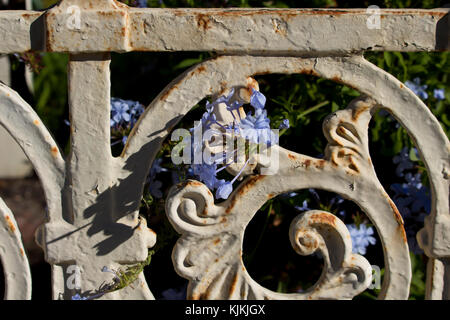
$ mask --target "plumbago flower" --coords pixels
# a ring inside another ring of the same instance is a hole
[[[404,170],[408,170],[413,168],[413,165],[409,157],[409,149],[405,146],[401,151],[399,155],[395,156],[393,159],[394,164],[397,164],[396,173],[397,176],[402,177],[404,176],[403,172]]]
[[[270,129],[270,120],[265,109],[266,97],[256,89],[251,88],[250,104],[255,111],[246,113],[243,108],[244,102],[234,88],[226,95],[222,95],[211,103],[206,102],[206,111],[199,122],[192,128],[191,151],[194,162],[191,166],[193,175],[212,190],[216,189],[216,199],[227,199],[233,190],[233,182],[245,175],[251,174],[255,168],[258,161],[258,156],[255,152],[261,143],[268,147],[278,144],[278,136]],[[218,178],[216,174],[225,169],[235,177],[230,181]],[[199,162],[195,160],[198,155],[203,155],[204,150],[210,151],[213,156],[208,159],[203,159]],[[234,140],[240,142],[248,145],[248,149],[234,148]],[[289,128],[289,122],[285,119],[281,125],[285,129]],[[203,132],[209,132],[200,139],[195,138]],[[223,140],[228,143],[225,149],[222,144]],[[243,156],[239,154],[240,150],[244,152]],[[230,141],[233,148],[229,148]]]
[[[410,249],[414,253],[419,254],[423,252],[418,245],[415,235],[423,224],[425,217],[431,208],[431,198],[429,188],[422,184],[422,175],[418,172],[410,172],[398,176],[404,177],[404,182],[392,184],[390,188],[394,193],[393,200],[402,216],[404,220],[406,232]],[[401,155],[394,157],[394,163],[398,163],[397,170],[403,172],[404,169],[413,169],[414,165],[410,158],[405,155],[410,153],[407,148],[402,150]],[[401,157],[403,161],[396,161],[396,157]],[[412,150],[417,156],[417,149]]]
[[[445,93],[444,89],[434,89],[433,94],[434,98],[438,100],[444,100],[445,98]]]
[[[111,98],[111,115],[110,124],[112,132],[112,137],[117,139],[119,139],[111,144],[114,145],[121,142],[125,145],[127,138],[128,133],[136,123],[139,117],[145,110],[142,104],[136,101],[119,99],[117,98]]]
[[[112,139],[117,140],[111,144],[111,146],[115,145],[121,142],[125,145],[128,137],[127,135],[135,124],[145,109],[143,105],[136,101],[119,99],[120,98],[111,98],[111,112],[110,121],[111,133]],[[66,125],[70,126],[70,121],[64,120]]]
[[[307,200],[304,200],[302,204],[302,206],[295,206],[294,208],[300,211],[307,211],[311,210],[308,206]]]
[[[149,186],[149,191],[151,195],[157,198],[162,198],[163,194],[161,190],[160,189],[162,186],[162,182],[158,180],[156,180],[156,175],[160,173],[161,172],[166,172],[169,170],[161,166],[161,165],[163,161],[162,157],[157,159],[155,159],[150,170],[150,173],[147,179],[147,182]]]
[[[372,227],[367,227],[364,223],[357,226],[355,224],[347,225],[352,241],[352,252],[364,255],[366,254],[366,250],[369,245],[370,244],[374,245],[376,243],[376,239],[373,236],[374,232]]]
[[[405,85],[409,88],[420,98],[424,100],[428,99],[428,93],[424,90],[426,90],[428,86],[426,85],[421,85],[421,79],[417,77],[412,80],[414,81],[409,81],[409,80],[405,82]]]

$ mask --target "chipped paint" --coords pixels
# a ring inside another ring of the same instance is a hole
[[[353,111],[352,118],[354,121],[358,121],[359,116],[364,113],[370,110],[372,108],[368,106],[363,106],[361,107],[355,108]]]
[[[0,228],[0,260],[5,276],[6,285],[4,293],[4,299],[9,300],[27,300],[31,299],[31,274],[29,262],[24,250],[20,231],[17,227],[17,223],[12,212],[0,197],[0,219],[5,222],[0,223],[1,227]]]
[[[389,203],[390,206],[394,214],[394,217],[398,224],[402,226],[404,225],[404,221],[403,221],[402,217],[397,208],[391,199],[386,194],[386,198]]]
[[[317,223],[328,224],[334,226],[335,226],[336,218],[332,215],[325,213],[319,213],[321,214],[317,214],[311,215],[311,223]]]
[[[80,3],[76,0],[66,0],[45,12],[4,12],[0,13],[0,30],[6,30],[2,53],[26,52],[33,49],[33,43],[38,43],[44,38],[43,46],[47,51],[76,53],[102,51],[212,51],[242,54],[243,48],[246,53],[287,52],[298,55],[314,52],[348,54],[364,51],[438,51],[436,37],[446,37],[436,31],[438,22],[449,12],[447,8],[428,10],[381,9],[380,13],[385,29],[382,35],[366,27],[367,14],[365,9],[213,9],[184,8],[159,10],[154,8],[138,9],[117,5],[114,1],[106,0],[99,1],[95,4]],[[80,18],[84,25],[89,25],[89,29],[74,30],[60,27],[67,22],[67,9],[73,1],[81,8]],[[45,25],[41,34],[34,32],[30,34],[31,26],[43,16]],[[405,25],[405,17],[408,17],[409,32],[400,34],[396,32]],[[152,21],[150,33],[148,27],[142,21]],[[354,32],[348,33],[348,25],[352,25]],[[176,34],[171,31],[175,25],[177,29]],[[307,34],[298,30],[311,30]],[[259,43],[252,39],[265,39]],[[186,41],[186,39],[198,39],[198,41]],[[252,20],[252,28],[247,27]],[[421,28],[424,24],[430,28]]]
[[[229,293],[229,297],[231,297],[236,289],[237,284],[239,279],[239,272],[236,272],[236,273],[231,283]]]
[[[51,150],[52,156],[56,158],[57,156],[58,158],[59,153],[58,148],[54,146],[51,148]]]
[[[16,230],[16,228],[13,223],[10,217],[10,216],[6,215],[8,216],[5,216],[6,223],[8,228],[11,233],[14,233]]]
[[[204,14],[197,14],[196,16],[197,24],[198,28],[204,31],[205,31],[211,28],[211,22],[209,16]]]

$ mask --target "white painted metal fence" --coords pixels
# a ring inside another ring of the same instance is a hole
[[[231,88],[241,88],[242,100],[249,100],[250,76],[269,73],[291,74],[302,73],[333,80],[354,88],[363,94],[346,108],[331,115],[322,123],[328,143],[323,159],[317,159],[275,146],[280,157],[278,174],[272,175],[253,175],[246,178],[226,201],[216,205],[209,189],[200,182],[192,181],[173,187],[166,201],[166,213],[173,226],[181,235],[174,249],[173,261],[176,272],[189,280],[188,298],[196,299],[350,299],[367,288],[371,280],[370,264],[364,257],[352,253],[351,242],[345,225],[334,215],[321,211],[310,211],[292,221],[289,235],[293,247],[299,254],[308,255],[319,249],[325,260],[324,270],[317,284],[304,293],[280,294],[261,287],[248,274],[241,258],[244,230],[254,214],[268,199],[290,190],[306,188],[325,189],[342,195],[359,205],[375,225],[383,245],[386,271],[379,299],[407,299],[411,278],[410,258],[401,216],[378,180],[370,158],[368,146],[368,124],[375,109],[382,107],[392,114],[410,134],[428,170],[432,192],[432,210],[418,236],[420,245],[430,259],[427,275],[427,299],[449,299],[450,292],[449,142],[439,123],[422,101],[394,77],[365,60],[362,54],[366,51],[449,51],[449,9],[417,10],[380,10],[374,18],[363,9],[146,9],[130,8],[113,0],[64,0],[46,12],[24,11],[0,11],[0,53],[9,54],[31,50],[70,53],[69,72],[69,100],[71,123],[71,152],[66,159],[34,110],[11,88],[0,83],[0,123],[11,133],[30,159],[43,185],[48,207],[48,221],[39,230],[37,238],[45,253],[45,260],[52,265],[53,297],[70,299],[75,292],[66,286],[70,266],[78,266],[83,280],[81,291],[96,289],[111,277],[100,270],[99,265],[114,268],[146,260],[148,249],[155,245],[157,236],[138,215],[145,178],[162,142],[181,118],[204,97],[217,94]],[[171,83],[154,99],[135,127],[121,156],[112,157],[110,145],[110,52],[126,52],[130,51],[216,51],[220,56],[193,67]],[[1,200],[0,256],[6,273],[6,299],[29,299],[31,295],[31,278],[28,264],[13,215]],[[142,273],[133,288],[128,287],[105,295],[101,299],[154,299]],[[382,28],[376,28],[377,21],[382,23]]]

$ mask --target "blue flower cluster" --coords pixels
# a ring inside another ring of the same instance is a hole
[[[412,80],[414,81],[409,81],[409,80],[405,82],[405,85],[409,88],[420,98],[424,100],[428,99],[428,94],[425,90],[429,87],[426,85],[421,85],[421,80],[418,76]],[[444,100],[445,98],[445,93],[444,89],[434,89],[433,91],[433,95],[435,99],[440,100]]]
[[[365,224],[362,223],[357,226],[355,224],[351,224],[347,225],[351,237],[352,243],[352,252],[364,255],[366,254],[366,250],[369,244],[375,245],[376,241],[375,237],[373,237],[374,232],[373,228],[369,226],[369,227]]]
[[[111,98],[111,127],[124,126],[129,126],[129,125],[133,126],[137,121],[139,117],[144,111],[143,105],[136,101],[119,99],[117,98]]]
[[[125,132],[130,130],[134,126],[137,121],[139,117],[145,110],[142,104],[138,102],[130,100],[126,100],[115,98],[111,98],[111,115],[110,124],[113,134],[117,132]],[[116,141],[112,145],[121,142],[125,144],[127,139],[127,135],[123,135],[121,140]]]
[[[405,147],[401,151],[398,155],[394,156],[393,160],[394,164],[397,164],[396,173],[397,177],[403,177],[404,175],[403,171],[412,169],[413,168],[413,164],[410,160],[409,153],[409,149]]]
[[[264,143],[270,146],[278,143],[278,136],[274,134],[270,127],[270,120],[267,116],[267,110],[264,109],[266,101],[266,97],[259,91],[252,89],[252,94],[250,98],[250,104],[254,109],[253,113],[249,112],[242,118],[241,113],[243,103],[234,97],[235,94],[234,87],[227,96],[221,96],[211,103],[207,102],[206,107],[206,111],[203,115],[199,123],[190,130],[194,133],[191,144],[193,156],[195,158],[194,154],[201,154],[205,143],[204,139],[198,141],[194,139],[196,130],[215,130],[216,135],[223,135],[227,133],[237,136],[255,144]],[[233,184],[241,174],[251,158],[249,157],[237,175],[230,181],[217,178],[217,173],[234,163],[234,156],[237,150],[233,150],[230,154],[223,153],[213,161],[203,161],[199,164],[192,164],[191,166],[194,176],[204,183],[211,190],[217,189],[215,195],[217,199],[227,199],[233,190]],[[215,112],[220,104],[225,104],[227,111],[231,114],[233,121],[229,123],[221,123],[217,120]],[[289,128],[289,121],[285,118],[280,127],[285,129]],[[219,163],[224,165],[218,169]]]
[[[397,176],[405,178],[402,183],[393,183],[390,188],[394,193],[393,200],[402,216],[405,223],[405,227],[409,246],[411,251],[417,254],[422,253],[415,236],[418,230],[423,226],[424,218],[431,209],[431,203],[430,190],[421,183],[422,178],[421,174],[417,172],[408,172],[404,175],[403,171],[407,169],[410,170],[414,168],[414,165],[409,156],[409,149],[405,147],[398,156],[394,157],[394,161],[397,165]],[[417,155],[417,151],[414,147],[413,152]]]

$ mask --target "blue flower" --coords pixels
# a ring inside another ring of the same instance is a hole
[[[216,115],[211,111],[207,111],[202,115],[201,124],[203,129],[208,129],[212,126],[211,125],[217,122],[216,119]]]
[[[424,99],[422,100],[428,99],[428,95],[426,91],[424,90],[426,90],[428,86],[426,85],[420,85],[421,81],[420,78],[416,77],[417,78],[414,78],[412,82],[408,80],[408,81],[405,82],[405,85],[413,91],[419,98]]]
[[[288,129],[290,126],[289,121],[288,119],[284,119],[280,125],[279,127],[280,131],[282,129]]]
[[[143,106],[139,102],[130,100],[125,100],[117,98],[111,98],[111,119],[110,123],[111,127],[115,126],[119,126],[132,127],[137,121],[139,117],[145,110]]]
[[[145,110],[145,109],[140,103],[136,102],[135,101],[133,105],[132,103],[132,107],[130,111],[131,119],[131,126],[134,126],[135,122],[136,123],[140,116]]]
[[[70,298],[72,299],[70,300],[88,300],[88,298],[86,297],[81,297],[80,294],[76,293],[78,294],[76,294]]]
[[[154,175],[153,176],[161,172],[166,172],[169,170],[161,166],[161,164],[163,161],[162,157],[154,160],[152,166],[150,170],[150,175]]]
[[[300,211],[306,211],[311,210],[308,206],[307,200],[304,200],[302,204],[302,206],[295,206],[294,208]]]
[[[129,109],[130,109],[128,105],[125,101],[120,99],[112,98],[111,101],[111,126],[123,124],[121,123],[125,122],[129,122],[131,118],[130,114],[128,113]]]
[[[227,199],[233,190],[232,184],[231,182],[223,181],[219,186],[217,189],[216,194],[216,198],[218,199],[222,198],[223,199]]]
[[[223,96],[221,96],[211,103],[207,102],[206,104],[206,108],[208,112],[212,112],[214,109],[214,107],[221,103],[225,103],[229,109],[232,103],[232,98],[234,94],[235,91],[234,88],[232,88],[227,96],[221,95]]]
[[[340,196],[338,195],[334,197],[330,200],[330,206],[333,206],[334,204],[339,205],[344,202],[344,199]]]
[[[157,173],[169,171],[167,169],[162,167],[161,164],[163,160],[162,158],[159,158],[154,160],[148,177],[147,182],[149,185],[149,191],[151,195],[157,198],[162,198],[163,195],[160,189],[162,186],[162,182],[158,180],[156,180],[156,175]]]
[[[397,183],[391,185],[391,189],[395,192],[393,199],[400,212],[404,218],[413,218],[424,211],[429,212],[431,208],[431,202],[429,189],[421,184],[421,174],[417,173],[414,175],[410,173],[405,175],[406,183],[401,184]]]
[[[413,198],[409,197],[394,197],[394,199],[393,200],[397,208],[401,214],[404,219],[411,217],[411,212],[410,208],[409,208],[413,201]]]
[[[405,175],[405,179],[407,182],[407,186],[420,190],[422,187],[421,178],[421,174],[419,173],[417,173],[414,175],[410,173],[408,173]]]
[[[445,94],[444,89],[434,89],[433,94],[435,99],[436,98],[438,100],[444,100],[445,98]]]
[[[256,109],[263,109],[265,105],[266,101],[266,97],[261,93],[259,91],[255,90],[252,87],[252,94],[250,100],[250,104]]]
[[[206,186],[211,189],[214,189],[216,185],[217,181],[216,175],[217,165],[215,164],[194,164],[193,167],[193,171],[194,175],[196,175],[201,182],[205,183]]]
[[[405,146],[397,156],[394,156],[393,161],[396,164],[398,164],[396,170],[396,175],[400,177],[404,176],[403,172],[404,170],[408,170],[413,168],[413,164],[410,159],[409,156],[409,149]]]
[[[376,239],[372,236],[374,232],[372,227],[368,227],[364,224],[360,224],[358,228],[355,224],[351,224],[347,226],[351,237],[353,249],[352,250],[353,253],[357,253],[362,255],[366,255],[366,250],[369,245],[370,244],[374,245],[376,243]]]
[[[248,114],[239,124],[240,133],[242,137],[254,143],[264,143],[269,144],[276,140],[276,138],[270,128],[270,121],[267,117],[267,111],[263,109],[256,109],[254,115]]]
[[[212,132],[213,138],[217,135],[231,134],[245,139],[254,143],[278,144],[278,136],[274,134],[270,128],[270,121],[264,108],[266,101],[265,96],[258,91],[252,89],[252,94],[250,98],[250,103],[254,108],[254,114],[248,113],[244,119],[241,118],[241,110],[237,111],[242,106],[242,102],[236,97],[234,88],[232,88],[226,97],[224,94],[212,102],[206,102],[206,111],[202,116],[201,120],[191,128],[191,132],[194,132],[191,142],[191,148],[192,156],[203,154],[204,146],[206,142],[198,139],[194,139],[196,132],[213,128],[217,132]],[[204,161],[200,164],[196,163],[191,165],[194,176],[205,184],[209,189],[216,189],[216,198],[227,199],[233,190],[233,182],[240,176],[251,158],[249,157],[238,173],[231,181],[220,180],[216,177],[218,172],[226,168],[235,162],[229,156],[229,149],[220,160],[216,157],[219,153],[215,154],[215,162],[207,163]],[[234,120],[230,123],[219,123],[216,118],[215,109],[221,103],[225,104],[226,110],[230,112]],[[217,170],[217,164],[222,162],[226,164]],[[284,127],[289,125],[287,120],[283,122]],[[230,153],[234,156],[236,149]]]

